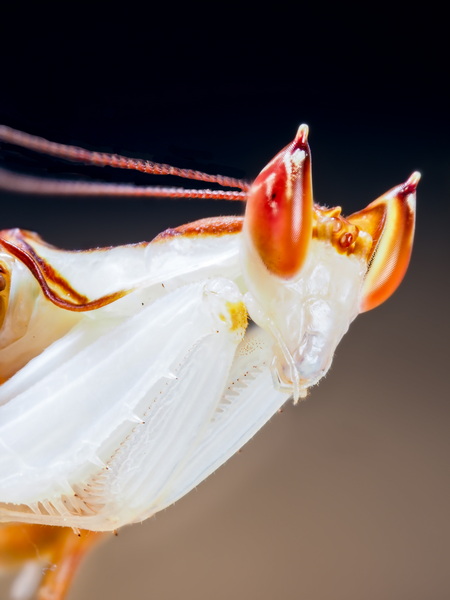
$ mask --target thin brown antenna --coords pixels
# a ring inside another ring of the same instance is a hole
[[[240,179],[218,175],[212,175],[195,170],[178,168],[167,164],[102,152],[92,151],[80,147],[53,142],[41,137],[29,134],[0,124],[0,141],[38,152],[44,154],[66,159],[71,161],[98,166],[108,166],[116,168],[135,170],[155,175],[169,175],[213,183],[227,187],[233,187],[247,192],[251,184]]]
[[[140,198],[146,198],[153,197],[179,199],[183,198],[240,201],[246,201],[247,193],[243,191],[211,190],[207,189],[189,189],[170,187],[148,186],[138,186],[131,184],[65,180],[37,177],[15,173],[5,169],[0,168],[0,190],[36,195],[81,196],[125,197]]]

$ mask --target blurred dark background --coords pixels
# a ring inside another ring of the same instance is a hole
[[[231,4],[154,7],[153,3],[83,8],[81,4],[24,6],[3,7],[0,25],[0,122],[57,141],[251,179],[279,149],[289,142],[302,121],[310,126],[316,202],[342,206],[345,214],[357,210],[419,169],[423,177],[418,189],[418,220],[416,242],[410,269],[401,287],[386,304],[358,318],[339,347],[330,373],[305,402],[278,415],[240,453],[189,496],[145,524],[124,529],[84,564],[69,598],[188,599],[423,600],[443,600],[450,597],[449,438],[450,417],[448,383],[449,298],[448,235],[450,178],[448,39],[443,16],[425,11],[398,16],[366,5],[355,11],[318,9],[315,15],[301,5],[250,10]],[[164,228],[209,215],[242,212],[242,207],[232,203],[32,198],[6,193],[1,196],[1,228],[19,227],[37,231],[49,242],[69,249],[149,240]],[[28,172],[150,184],[145,175],[75,166],[11,149],[0,151],[7,166]]]

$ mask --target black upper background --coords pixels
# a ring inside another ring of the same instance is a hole
[[[316,202],[344,206],[344,214],[356,210],[419,169],[424,176],[419,188],[420,216],[448,209],[449,178],[448,173],[449,96],[444,69],[447,46],[437,15],[419,14],[395,16],[387,12],[332,10],[305,13],[305,7],[279,7],[253,12],[231,5],[154,8],[153,4],[85,9],[68,3],[52,9],[46,6],[4,8],[0,25],[1,72],[0,122],[58,141],[163,161],[252,179],[277,151],[290,141],[301,121],[310,126]],[[168,206],[150,201],[146,207],[133,205],[125,216],[118,203],[76,202],[33,201],[30,206],[13,198],[2,210],[2,227],[38,228],[41,234],[62,246],[96,245],[146,239],[155,234],[150,222]],[[205,214],[242,211],[241,207],[184,202],[170,205],[171,219],[154,225],[167,226]],[[3,159],[30,172],[71,173],[79,170],[28,155],[26,162],[14,154]],[[151,183],[148,177],[85,168],[80,171],[87,177]],[[58,222],[65,217],[72,222],[63,232]]]

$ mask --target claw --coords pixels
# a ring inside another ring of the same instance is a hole
[[[362,291],[361,312],[371,310],[382,303],[393,294],[403,279],[409,263],[411,255],[415,224],[415,193],[420,177],[420,173],[414,172],[405,183],[394,188],[370,204],[364,209],[347,217],[348,221],[362,230],[370,234],[373,240],[372,246],[368,259],[368,269],[364,282]]]
[[[257,177],[251,188],[247,202],[246,219],[249,235],[256,250],[269,272],[282,278],[289,279],[298,274],[305,260],[312,235],[313,207],[310,150],[307,142],[308,130],[307,125],[301,125],[293,142],[275,156]]]

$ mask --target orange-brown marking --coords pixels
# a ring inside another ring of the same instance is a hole
[[[178,236],[194,237],[207,236],[217,236],[231,234],[236,234],[241,232],[243,225],[243,217],[237,216],[224,216],[220,217],[213,217],[201,219],[187,224],[182,225],[176,228],[170,228],[162,232],[155,237],[152,242],[158,242],[167,241]]]
[[[21,230],[5,230],[0,233],[0,244],[12,255],[21,261],[30,271],[38,282],[45,296],[53,303],[63,309],[82,312],[98,309],[115,301],[128,294],[131,290],[123,290],[92,300],[81,294],[70,285],[58,272],[39,256],[25,240]]]
[[[7,311],[8,305],[10,286],[10,274],[8,269],[0,261],[0,328],[2,325]]]

